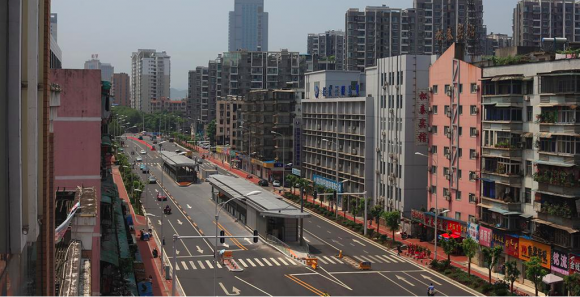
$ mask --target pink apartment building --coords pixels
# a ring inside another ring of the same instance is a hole
[[[482,73],[481,69],[463,60],[465,51],[462,45],[454,44],[430,67],[429,78],[432,89],[430,103],[430,123],[429,150],[428,211],[425,215],[425,222],[427,227],[434,227],[434,214],[436,206],[440,211],[448,211],[438,219],[438,232],[445,232],[449,229],[453,234],[466,238],[468,222],[474,222],[477,217],[477,202],[480,195],[480,182],[479,178],[480,166],[481,132],[481,93],[480,89]],[[432,233],[432,229],[428,228],[427,232]]]
[[[100,252],[101,248],[100,235],[100,213],[101,189],[101,126],[103,119],[101,92],[101,70],[85,70],[51,69],[51,81],[61,87],[61,103],[54,121],[54,189],[76,190],[77,186],[94,187],[96,192],[96,217],[89,219],[81,218],[75,222],[80,225],[75,227],[75,238],[82,240],[82,249],[83,257],[91,258],[91,289],[92,295],[99,295],[100,289]]]

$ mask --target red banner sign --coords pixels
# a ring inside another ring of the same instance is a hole
[[[519,258],[519,238],[517,237],[513,237],[509,235],[505,235],[505,253],[515,258]]]

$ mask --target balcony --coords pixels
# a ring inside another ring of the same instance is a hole
[[[499,131],[491,131],[485,130],[483,134],[483,155],[485,156],[501,158],[521,158],[522,154],[522,149],[524,146],[524,142],[522,142],[521,134]]]
[[[558,195],[575,196],[580,196],[580,182],[578,178],[579,172],[577,170],[566,168],[561,168],[553,166],[548,166],[538,165],[538,171],[533,174],[534,181],[538,182],[538,192],[553,193]]]
[[[580,134],[580,110],[573,109],[570,107],[548,108],[554,106],[554,104],[540,104],[543,113],[536,115],[537,121],[540,125],[540,132],[545,133],[555,133],[565,135],[576,135]]]
[[[521,185],[522,174],[519,162],[514,162],[508,159],[502,158],[496,158],[484,157],[483,161],[484,165],[482,171],[482,178],[486,179],[486,180],[506,185],[518,187]]]
[[[546,220],[548,217],[541,213],[538,213],[539,218],[533,219],[534,225],[534,231],[532,234],[532,238],[537,241],[552,245],[556,245],[565,248],[576,249],[580,247],[580,234],[579,230],[571,225],[557,224],[557,223]]]

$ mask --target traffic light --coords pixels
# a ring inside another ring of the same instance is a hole
[[[225,236],[224,238],[225,234],[225,231],[221,230],[220,233],[220,242],[221,244],[225,243]]]
[[[313,199],[316,200],[317,199],[317,195],[318,195],[317,191],[314,191],[313,194]]]
[[[256,243],[258,242],[258,230],[254,230],[253,233],[254,235],[253,242]]]

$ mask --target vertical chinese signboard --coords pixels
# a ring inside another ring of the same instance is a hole
[[[426,90],[420,90],[416,97],[415,108],[415,145],[420,146],[428,146],[428,119],[429,113],[428,114],[429,103],[429,92]]]
[[[491,247],[492,235],[492,230],[488,228],[481,226],[480,225],[479,232],[480,230],[479,237],[479,241],[480,245],[487,247]]]
[[[551,265],[551,251],[549,246],[521,237],[520,236],[519,243],[520,248],[519,253],[519,258],[525,261],[529,261],[534,256],[539,258],[543,267],[549,269]]]
[[[511,235],[505,235],[505,252],[506,254],[515,258],[519,258],[519,237],[509,236]]]
[[[492,243],[494,247],[497,246],[501,246],[505,251],[505,235],[502,231],[496,230],[495,229],[492,235]]]
[[[580,274],[580,255],[572,254],[570,254],[569,257],[569,273],[571,274],[576,273]]]
[[[475,242],[479,243],[479,225],[475,223],[470,223],[472,222],[468,223],[468,237],[475,241]]]
[[[568,253],[565,252],[560,250],[554,249],[552,249],[551,254],[551,271],[559,273],[565,275],[569,275],[569,264]]]

